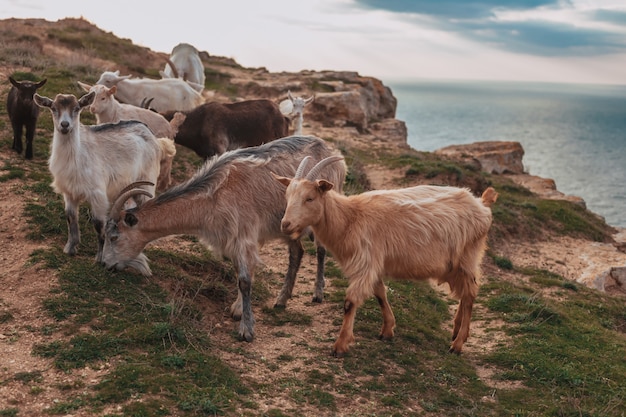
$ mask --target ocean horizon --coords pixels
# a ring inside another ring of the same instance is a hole
[[[522,82],[452,81],[400,81],[387,83],[398,101],[396,118],[406,122],[408,133],[408,144],[418,151],[432,151],[449,145],[488,141],[516,141],[521,143],[525,152],[523,160],[525,171],[530,174],[554,180],[558,190],[566,194],[582,197],[591,211],[604,217],[609,225],[626,228],[626,86],[562,84]]]

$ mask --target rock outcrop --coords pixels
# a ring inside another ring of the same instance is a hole
[[[496,174],[512,173],[513,174],[524,174],[523,160],[524,150],[522,146],[519,142],[509,141],[487,141],[485,142],[479,142],[463,145],[452,145],[437,150],[433,153],[452,159],[459,160],[465,160],[470,159],[478,163],[481,169],[489,173]]]
[[[554,180],[531,175],[525,172],[523,162],[524,150],[520,142],[510,141],[489,141],[458,145],[453,145],[438,149],[433,153],[455,160],[472,163],[482,170],[494,174],[504,175],[543,198],[550,199],[571,201],[586,208],[586,204],[582,198],[577,196],[567,195],[557,190],[556,184]]]
[[[302,71],[298,73],[269,73],[263,67],[250,72],[237,72],[237,69],[232,69],[231,83],[242,97],[251,98],[272,98],[279,100],[285,97],[288,91],[298,95],[308,96],[315,95],[315,100],[307,109],[303,119],[320,123],[324,127],[355,127],[359,133],[367,133],[374,123],[381,123],[385,126],[395,125],[393,143],[402,142],[406,145],[407,140],[406,133],[401,139],[402,129],[397,123],[387,123],[388,119],[395,120],[397,100],[393,95],[391,89],[375,78],[362,76],[355,72],[337,71]]]

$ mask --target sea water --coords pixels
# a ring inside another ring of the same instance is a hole
[[[408,145],[417,150],[430,151],[453,144],[463,144],[481,141],[519,141],[525,150],[523,161],[525,169],[530,174],[555,180],[558,191],[582,197],[590,210],[604,217],[609,225],[626,227],[626,86],[496,82],[456,82],[414,81],[408,82],[387,82],[398,102],[396,118],[406,122],[408,131]]]

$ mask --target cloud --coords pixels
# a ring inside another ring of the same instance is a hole
[[[356,0],[357,4],[365,8],[386,10],[397,14],[420,25],[427,23],[433,27],[455,34],[464,39],[480,42],[485,45],[510,52],[543,56],[592,56],[626,52],[626,4],[604,0],[585,2],[574,0],[486,0],[479,1],[449,0],[440,0],[436,2],[424,0]]]
[[[435,1],[429,0],[359,0],[356,2],[370,8],[382,9],[394,12],[423,14],[456,19],[469,19],[487,17],[492,14],[492,10],[498,7],[505,7],[513,9],[525,9],[554,4],[555,0],[536,0],[514,1],[492,0],[475,1],[451,0],[439,0]]]

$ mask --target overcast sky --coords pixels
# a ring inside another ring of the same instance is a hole
[[[30,0],[3,0],[0,4],[0,18],[43,18],[54,21],[66,17],[83,17],[104,30],[160,52],[169,52],[178,42],[187,42],[210,54],[231,57],[245,67],[266,67],[269,71],[332,70],[349,70],[388,81],[404,79],[447,79],[512,80],[587,83],[626,84],[626,0],[282,0],[179,0],[162,2],[153,0],[108,1]]]

